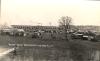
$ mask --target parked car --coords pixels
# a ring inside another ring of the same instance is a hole
[[[71,35],[72,39],[82,39],[83,35],[83,32],[76,32]]]
[[[100,42],[100,35],[96,35],[92,40],[91,38],[91,41],[96,42]]]
[[[89,32],[85,32],[82,38],[84,40],[93,40],[96,35],[95,33],[88,31]]]
[[[84,35],[83,35],[82,39],[85,40],[93,40],[94,36]]]

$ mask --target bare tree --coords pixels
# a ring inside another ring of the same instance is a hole
[[[65,33],[65,37],[67,41],[69,41],[68,36],[68,31],[70,31],[72,22],[72,18],[68,16],[62,16],[59,20],[59,27],[63,29]]]

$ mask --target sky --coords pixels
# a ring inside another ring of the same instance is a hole
[[[78,0],[2,0],[1,3],[1,21],[0,21],[3,25],[5,23],[11,25],[38,25],[41,23],[41,25],[45,26],[46,24],[46,26],[51,25],[56,26],[58,25],[58,21],[60,18],[60,17],[64,16],[68,16],[72,18],[72,23],[75,25],[100,25],[100,2],[98,1],[94,1]]]

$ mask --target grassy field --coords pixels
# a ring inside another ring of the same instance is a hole
[[[93,42],[86,40],[79,40],[81,39],[77,40],[79,39],[74,40],[70,40],[70,42],[65,41],[67,40],[58,39],[60,40],[56,39],[58,40],[54,39],[36,39],[28,37],[14,37],[16,38],[10,37],[12,38],[9,38],[13,40],[13,44],[15,40],[15,42],[20,44],[20,43],[33,44],[41,44],[39,45],[44,44],[58,46],[60,49],[60,47],[65,48],[67,48],[68,45],[75,44],[83,45],[83,46],[96,48],[99,49],[100,47],[100,42]],[[12,42],[11,41],[11,43],[12,43]]]
[[[17,54],[20,54],[22,57],[26,55],[26,57],[30,58],[28,56],[32,55],[31,57],[35,56],[33,57],[36,59],[47,59],[47,60],[51,59],[55,59],[59,60],[59,57],[62,61],[62,59],[70,61],[65,57],[69,57],[69,54],[74,60],[78,61],[82,61],[83,59],[88,59],[85,57],[88,57],[89,51],[91,51],[91,48],[98,49],[99,51],[100,47],[100,42],[93,42],[85,40],[80,40],[76,39],[78,40],[73,40],[69,42],[65,41],[66,40],[61,40],[47,39],[36,39],[29,37],[22,37],[14,36],[0,35],[0,46],[6,46],[11,47],[7,44],[16,44],[14,43],[19,44],[31,44],[35,45],[33,44],[38,45],[54,45],[52,46],[54,47],[50,48],[45,47],[47,48],[39,47],[19,47],[21,48],[17,50]],[[70,51],[70,55],[69,53]],[[85,61],[87,60],[84,60]]]
[[[21,36],[23,37],[17,36],[10,36],[4,35],[0,35],[0,45],[7,46],[9,45],[7,44],[33,44],[44,45],[42,44],[47,45],[54,45],[61,44],[65,42],[67,41],[60,40],[46,39],[41,39],[37,38],[37,39],[29,37],[25,37]]]
[[[86,40],[72,40],[71,42],[67,42],[67,41],[60,39],[62,40],[50,39],[38,39],[40,38],[37,39],[29,37],[24,37],[14,36],[0,35],[0,46],[8,46],[8,44],[30,44],[43,45],[52,45],[58,48],[68,48],[68,46],[73,44],[78,45],[76,44],[81,45],[88,47],[97,48],[95,49],[100,49],[100,42],[93,42]]]

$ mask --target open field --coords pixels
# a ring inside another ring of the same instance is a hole
[[[83,45],[83,46],[96,48],[99,49],[100,49],[99,46],[100,46],[100,42],[93,42],[86,40],[80,40],[76,39],[78,40],[73,40],[70,42],[69,42],[62,40],[48,39],[37,39],[29,37],[24,37],[14,36],[10,36],[2,35],[4,36],[0,35],[0,46],[9,46],[9,44],[27,44],[40,45],[53,45],[54,47],[63,48],[68,48],[68,45],[73,44]]]
[[[16,36],[18,37],[12,36],[1,36],[0,34],[0,46],[3,46],[12,47],[10,46],[8,45],[11,44],[31,44],[31,48],[30,46],[22,46],[18,47],[17,51],[16,49],[16,54],[18,55],[9,54],[1,59],[0,60],[3,61],[14,61],[12,60],[18,61],[16,60],[22,61],[20,60],[25,61],[29,61],[29,60],[31,61],[36,60],[34,61],[39,61],[43,60],[48,61],[48,60],[52,61],[56,61],[60,60],[60,61],[64,60],[67,61],[65,60],[71,61],[71,59],[78,61],[82,61],[84,58],[84,61],[87,61],[89,59],[93,59],[89,56],[92,56],[92,54],[94,54],[93,56],[95,57],[97,57],[100,52],[99,49],[100,49],[99,45],[100,47],[100,42],[93,42],[86,40],[72,40],[69,42],[62,40],[41,39],[36,39],[29,37],[20,37]],[[51,45],[54,47],[43,47],[39,45]],[[95,52],[95,54],[94,53],[92,52]],[[13,45],[12,48],[13,47],[14,47]]]

